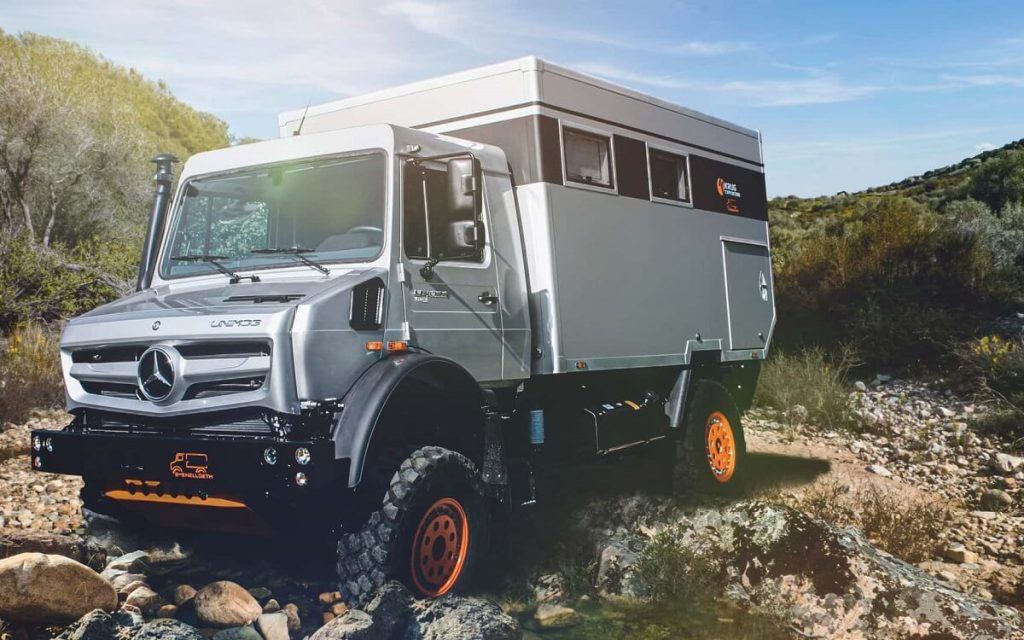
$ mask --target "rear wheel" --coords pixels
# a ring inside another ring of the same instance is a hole
[[[410,454],[392,476],[382,503],[370,516],[361,530],[343,535],[338,544],[338,569],[341,592],[349,606],[361,606],[388,579],[395,578],[405,583],[420,597],[434,598],[464,588],[470,583],[474,569],[487,545],[487,506],[476,469],[464,455],[438,447],[424,447]]]
[[[699,490],[728,493],[734,491],[741,484],[746,472],[746,450],[743,430],[738,409],[726,389],[718,383],[707,380],[696,381],[687,415],[684,448],[684,463],[679,471],[684,472],[688,486]]]

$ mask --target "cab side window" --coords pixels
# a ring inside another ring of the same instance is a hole
[[[406,256],[413,259],[439,258],[448,261],[483,262],[483,251],[476,251],[472,255],[453,251],[450,246],[450,224],[455,221],[449,210],[446,170],[408,163],[403,167],[403,243]]]

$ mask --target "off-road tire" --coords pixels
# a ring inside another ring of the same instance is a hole
[[[675,475],[679,489],[712,494],[734,495],[745,484],[747,472],[745,439],[739,410],[727,389],[719,383],[711,380],[697,380],[692,389],[683,426],[685,430],[679,447],[680,453]],[[718,430],[726,429],[730,432],[734,451],[731,472],[722,474],[722,466],[715,473],[713,460],[709,454],[708,433],[711,421]]]
[[[349,607],[362,606],[389,579],[397,579],[408,585],[418,597],[431,597],[416,586],[413,577],[412,549],[413,539],[431,507],[444,498],[452,499],[463,508],[468,530],[468,546],[452,587],[445,592],[463,590],[471,583],[474,569],[487,546],[487,505],[478,471],[469,459],[459,453],[439,447],[429,446],[416,450],[403,460],[391,479],[379,508],[371,513],[361,529],[342,535],[337,546],[339,590]]]

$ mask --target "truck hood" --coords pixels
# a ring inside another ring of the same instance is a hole
[[[330,278],[323,278],[230,284],[226,281],[205,286],[162,286],[136,293],[97,308],[71,321],[71,324],[87,324],[114,320],[201,314],[254,314],[263,315],[277,313],[313,299],[324,292],[347,289],[366,279],[366,271],[357,271]]]

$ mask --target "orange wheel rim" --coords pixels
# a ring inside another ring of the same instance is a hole
[[[736,447],[734,435],[728,418],[722,412],[714,412],[708,417],[705,430],[705,438],[707,459],[714,478],[718,481],[724,483],[729,481],[735,472],[736,464]]]
[[[423,594],[429,597],[438,597],[450,591],[459,579],[465,563],[469,546],[469,522],[462,505],[454,498],[442,498],[433,503],[426,511],[420,521],[413,539],[411,562],[411,574],[414,585]]]

